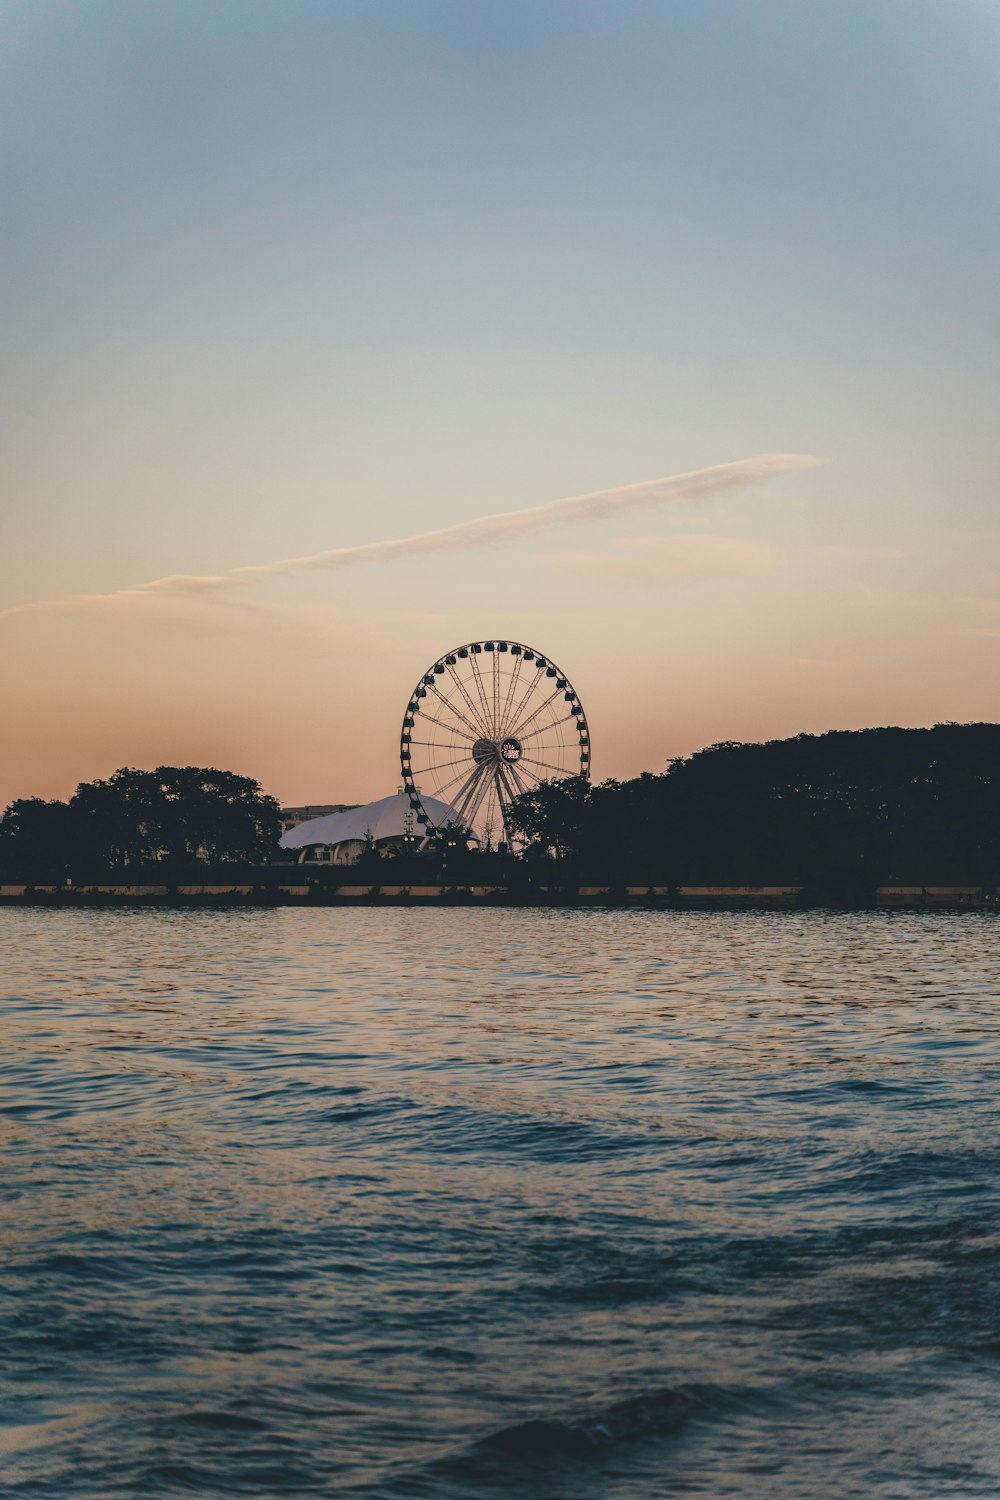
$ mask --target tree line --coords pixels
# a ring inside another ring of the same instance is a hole
[[[669,762],[664,772],[592,785],[578,777],[545,783],[514,801],[509,821],[524,843],[525,859],[510,867],[509,880],[532,879],[532,867],[556,878],[676,885],[792,884],[859,896],[878,885],[1000,884],[1000,724],[946,724],[929,729],[884,728],[808,735],[761,743],[722,742]],[[121,768],[107,779],[82,783],[68,801],[17,800],[0,817],[0,878],[21,881],[75,879],[155,866],[162,873],[197,863],[260,866],[276,858],[280,831],[280,805],[250,778],[211,768],[165,766],[149,771]],[[472,863],[504,864],[500,857],[441,847],[417,856],[417,863],[447,872]]]
[[[34,798],[12,801],[0,820],[0,873],[14,879],[53,879],[112,873],[149,865],[184,867],[193,864],[261,864],[276,853],[281,824],[279,804],[253,779],[213,768],[161,766],[151,771],[121,768],[107,779],[81,783],[67,801]]]
[[[881,728],[798,736],[764,743],[723,742],[670,761],[665,772],[591,786],[580,778],[544,784],[516,801],[511,815],[532,859],[558,860],[597,873],[674,884],[796,884],[846,888],[887,884],[997,884],[1000,880],[1000,725],[942,723],[930,729]]]

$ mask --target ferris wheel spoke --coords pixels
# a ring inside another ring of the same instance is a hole
[[[471,766],[471,756],[467,745],[452,746],[431,744],[412,757],[410,763],[413,775],[417,780],[421,774],[432,771],[438,762],[458,765],[464,763],[467,769]]]
[[[533,717],[534,722],[529,720],[518,732],[522,734],[526,740],[530,739],[536,745],[554,734],[559,737],[568,725],[566,720],[558,715],[558,705],[551,704],[539,706],[538,715]]]
[[[540,741],[531,735],[529,743],[529,748],[533,753],[544,752],[551,754],[568,754],[577,747],[567,738],[552,742]]]
[[[514,667],[509,680],[503,709],[499,721],[501,726],[507,723],[510,710],[523,661],[523,655],[519,655],[514,658]]]
[[[527,720],[522,720],[522,727],[539,720],[542,715],[547,715],[543,722],[541,732],[562,722],[568,722],[570,718],[570,705],[565,702],[563,691],[557,686],[533,706]]]
[[[541,784],[545,778],[541,777],[526,766],[523,761],[520,764],[522,775],[529,780],[529,784],[524,790],[525,793],[529,793],[535,790],[536,787]]]
[[[476,765],[471,772],[463,778],[461,771],[441,788],[441,800],[445,800],[443,793],[461,781],[454,795],[449,801],[449,805],[457,820],[462,820],[464,816],[464,807],[470,793],[474,789],[480,778],[483,768]]]
[[[440,801],[447,802],[449,807],[453,807],[453,799],[448,795],[462,779],[463,773],[460,771],[447,781],[435,786],[433,795]],[[462,791],[461,787],[456,795]],[[435,819],[431,819],[432,824]]]
[[[475,704],[467,687],[458,674],[455,666],[446,664],[446,670],[466,705],[470,717],[475,723],[477,727],[477,736],[486,734],[488,728],[482,721],[479,707]]]
[[[420,768],[422,774],[427,774],[433,771],[442,770],[453,766],[460,765],[468,768],[469,762],[469,756],[466,750],[466,753],[457,758],[440,762],[429,762]]]
[[[468,658],[473,681],[475,685],[482,711],[482,718],[484,726],[484,734],[489,737],[490,727],[490,709],[478,662],[475,655],[470,654]]]
[[[445,697],[435,685],[431,689],[441,704],[471,732],[474,738],[479,736],[479,730],[476,724],[470,721],[462,712],[449,698]],[[453,731],[456,726],[452,725]],[[444,727],[448,727],[445,723]]]
[[[535,728],[532,738],[537,741],[551,739],[555,742],[561,744],[576,743],[579,737],[579,721],[575,718],[557,713],[548,723],[541,724]]]
[[[474,703],[465,685],[461,680],[454,667],[446,664],[446,670],[451,677],[455,685],[466,704],[472,719],[476,723],[475,737],[486,736],[488,732],[487,726],[481,722],[478,709]]]
[[[492,726],[493,721],[480,670],[475,656],[470,656],[471,667],[481,701],[487,726]],[[495,732],[488,727],[486,731],[486,737],[491,737]]]
[[[521,763],[527,762],[531,764],[545,767],[561,775],[566,774],[566,768],[562,766],[558,766],[554,764],[538,758],[522,754]]]
[[[468,758],[470,752],[468,742],[453,742],[443,743],[432,740],[425,741],[421,740],[412,740],[409,745],[425,748],[432,752],[437,753],[444,751],[456,751]]]
[[[541,680],[538,675],[531,675],[527,688],[518,702],[516,707],[513,711],[511,717],[515,723],[519,720],[537,689]]]
[[[456,734],[460,732],[460,726],[437,717],[425,709],[420,711],[421,718],[437,725],[452,734]]]
[[[515,736],[521,736],[546,708],[554,702],[562,690],[557,688],[540,704],[527,719],[518,724],[512,732]]]
[[[472,765],[470,770],[470,761],[468,757],[463,757],[456,772],[446,780],[434,783],[433,795],[444,799],[444,795],[460,784],[458,793],[459,797],[465,789],[465,783],[471,780],[478,770],[478,766]],[[415,780],[431,774],[432,767],[418,769],[415,775]]]
[[[554,726],[547,725],[543,726],[534,726],[533,731],[522,735],[522,742],[525,752],[534,754],[549,752],[559,755],[571,754],[576,747],[577,736],[574,736],[572,742],[568,737],[553,738],[551,731]]]

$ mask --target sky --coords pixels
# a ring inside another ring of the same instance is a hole
[[[569,674],[588,712],[596,778],[636,775],[710,743],[877,725],[999,719],[1000,527],[996,504],[1000,432],[1000,4],[984,0],[341,0],[0,0],[0,319],[0,799],[62,796],[121,765],[210,764],[253,776],[285,804],[366,801],[399,785],[399,725],[412,688],[431,662],[460,643],[500,635],[536,646]]]

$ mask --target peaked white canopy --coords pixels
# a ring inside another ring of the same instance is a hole
[[[290,829],[280,840],[280,848],[299,849],[313,845],[335,845],[349,841],[363,841],[368,838],[376,840],[402,836],[409,832],[421,837],[425,830],[418,822],[406,794],[396,794],[359,807],[309,820]],[[449,805],[430,797],[422,797],[422,806],[439,827],[455,815]]]

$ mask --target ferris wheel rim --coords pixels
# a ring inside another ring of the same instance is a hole
[[[439,839],[452,824],[472,832],[485,802],[487,844],[491,846],[493,826],[490,819],[499,816],[506,846],[520,843],[507,824],[509,805],[517,797],[550,779],[590,778],[591,748],[589,725],[581,700],[566,674],[545,654],[523,642],[496,636],[463,643],[442,654],[422,673],[409,697],[400,736],[400,760],[404,792],[420,827],[420,840]],[[413,760],[414,744],[440,752],[444,747],[433,737],[437,728],[452,736],[446,747],[455,753],[451,760],[435,762],[416,773]],[[506,684],[505,702],[500,706],[501,676],[497,659],[505,653],[518,660]],[[421,788],[416,779],[447,769],[452,774],[442,787]],[[516,693],[521,668],[527,662],[544,675],[530,679],[527,691]],[[553,690],[527,714],[538,683],[555,679]],[[475,659],[492,657],[492,698]],[[432,816],[424,799],[445,804],[454,816],[444,820]],[[459,701],[440,693],[438,679],[449,673]],[[434,726],[427,741],[415,740],[413,732],[423,711],[422,723]],[[422,708],[422,702],[433,689],[441,713],[434,716]],[[455,669],[468,660],[472,670],[465,684]],[[560,714],[552,705],[560,696],[570,708]],[[527,736],[527,749],[545,751],[545,755],[528,754],[520,736]],[[533,743],[540,734],[554,736],[550,742]]]

